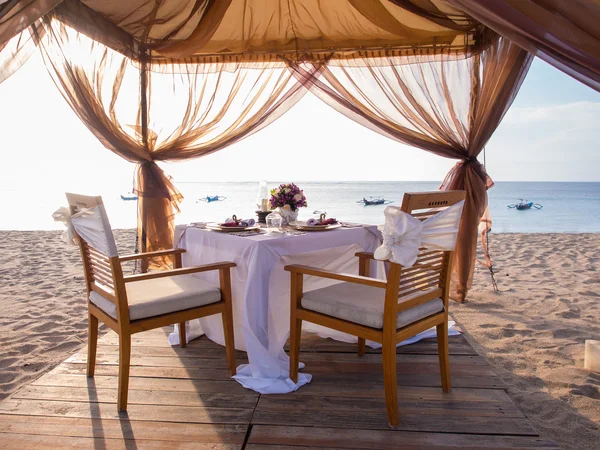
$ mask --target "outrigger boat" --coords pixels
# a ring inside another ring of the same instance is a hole
[[[544,207],[540,204],[528,201],[523,199],[519,199],[520,201],[519,203],[515,204],[507,205],[509,209],[510,208],[514,208],[518,210],[525,210],[530,209],[533,207],[537,209],[541,209]]]
[[[120,195],[122,200],[129,201],[138,199],[137,195],[131,192],[128,193]]]
[[[358,201],[357,202],[357,203],[361,203],[365,205],[365,206],[374,205],[381,205],[393,203],[389,200],[385,200],[384,198],[380,197],[369,197],[368,199],[363,197],[363,199]]]
[[[217,195],[213,196],[207,196],[203,198],[201,198],[197,201],[204,201],[208,203],[218,201],[222,201],[226,199],[227,197]]]

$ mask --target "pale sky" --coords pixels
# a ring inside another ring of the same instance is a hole
[[[417,149],[406,147],[358,125],[335,111],[308,93],[301,102],[270,126],[247,139],[217,153],[200,159],[163,165],[165,171],[179,181],[219,181],[290,180],[296,181],[355,180],[441,180],[454,162]],[[15,75],[0,85],[0,111],[2,163],[0,167],[0,191],[38,186],[67,190],[75,186],[99,187],[109,181],[126,191],[130,189],[134,166],[104,148],[69,109],[36,56]],[[487,146],[487,170],[495,181],[600,181],[600,146],[598,142],[598,125],[600,121],[600,94],[581,84],[541,61],[535,60],[513,106]]]

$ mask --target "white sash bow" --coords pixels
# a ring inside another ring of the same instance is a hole
[[[383,239],[382,245],[378,247],[374,254],[375,259],[382,260],[388,260],[406,267],[411,267],[417,259],[420,247],[435,250],[454,250],[456,242],[457,233],[464,204],[463,200],[425,220],[421,221],[395,207],[389,206],[384,209],[385,219],[384,225],[377,227],[382,231]]]

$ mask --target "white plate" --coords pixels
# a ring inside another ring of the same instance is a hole
[[[227,232],[236,232],[243,231],[260,230],[260,225],[255,225],[247,227],[243,226],[233,226],[223,227],[218,223],[207,223],[206,228],[214,231]]]
[[[308,226],[305,221],[294,221],[289,224],[292,228],[304,231],[325,231],[335,229],[342,227],[340,223],[325,225],[318,225]]]

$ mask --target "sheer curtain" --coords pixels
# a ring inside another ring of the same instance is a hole
[[[444,50],[407,51],[403,57],[391,57],[371,55],[360,60],[334,60],[323,68],[321,79],[316,79],[307,70],[307,65],[288,61],[289,66],[299,80],[321,99],[355,121],[394,140],[429,151],[440,156],[459,160],[446,177],[441,188],[466,190],[467,196],[455,254],[452,298],[463,301],[471,282],[475,260],[478,226],[487,208],[487,190],[493,183],[477,158],[511,104],[528,70],[532,56],[506,39],[494,36],[482,51],[466,56],[460,52]]]
[[[149,251],[172,247],[173,219],[182,197],[170,179],[158,165],[156,161],[174,161],[203,156],[224,148],[254,133],[275,120],[298,101],[306,90],[294,78],[283,63],[262,64],[259,68],[250,68],[242,64],[204,64],[165,62],[161,64],[151,64],[148,53],[142,52],[137,62],[92,40],[57,21],[46,16],[42,28],[46,34],[40,41],[40,47],[50,74],[70,106],[92,133],[110,150],[129,161],[137,163],[135,187],[139,197],[138,231],[142,239],[142,250]]]
[[[7,79],[12,75],[24,64],[25,64],[36,49],[36,41],[31,34],[31,29],[26,29],[15,36],[3,44],[0,44],[0,83]]]
[[[600,89],[600,2],[585,0],[558,1],[554,0],[495,0],[491,1],[471,0],[448,0],[456,7],[464,11],[475,19],[557,68],[599,92]]]
[[[3,46],[14,37],[26,29],[36,21],[59,5],[64,0],[9,0],[0,3],[0,51],[2,51]]]

